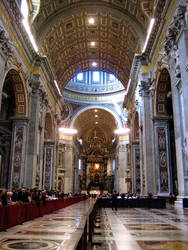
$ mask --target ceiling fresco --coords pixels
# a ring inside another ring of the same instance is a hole
[[[80,0],[69,0],[57,1],[44,0],[40,2],[40,9],[38,14],[34,20],[32,26],[38,44],[40,48],[40,53],[47,57],[51,65],[57,81],[62,90],[71,79],[79,72],[83,72],[93,70],[100,70],[109,73],[113,73],[122,83],[126,87],[128,83],[132,63],[135,53],[140,53],[142,49],[145,38],[148,25],[148,15],[150,15],[150,1],[130,0],[96,0],[90,1]],[[89,24],[89,18],[93,18],[94,22]],[[92,42],[96,43],[93,46]],[[95,66],[92,65],[95,61]]]

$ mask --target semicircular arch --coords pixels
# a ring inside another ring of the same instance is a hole
[[[112,109],[108,107],[97,105],[90,105],[92,106],[88,106],[81,109],[76,113],[75,114],[72,118],[72,120],[70,126],[72,129],[74,126],[74,124],[79,115],[80,115],[84,112],[91,109],[99,109],[104,110],[110,113],[114,118],[117,123],[118,127],[119,128],[123,128],[123,124],[118,114]]]
[[[13,84],[13,86],[15,97],[15,103],[16,107],[14,116],[21,117],[28,117],[28,96],[25,84],[25,81],[23,76],[19,69],[16,68],[18,67],[11,67],[6,73],[4,77],[2,88],[4,87],[4,84],[6,84],[6,81],[11,81],[11,84]]]
[[[171,80],[169,72],[167,68],[163,68],[159,73],[156,88],[154,102],[154,112],[155,116],[168,116],[168,94],[171,90]]]

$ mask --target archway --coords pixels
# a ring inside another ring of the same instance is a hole
[[[114,116],[109,112],[105,110],[101,108],[96,108],[88,109],[78,115],[74,121],[73,127],[78,130],[77,136],[82,142],[81,148],[82,162],[82,190],[86,190],[92,192],[111,191],[112,187],[112,183],[113,167],[112,160],[113,162],[113,154],[115,154],[115,147],[113,144],[115,139],[114,130],[117,129],[118,125]]]
[[[21,77],[15,69],[11,69],[7,74],[5,78],[2,90],[2,99],[0,113],[0,176],[0,180],[1,186],[5,187],[12,186],[19,187],[23,181],[23,174],[24,160],[25,140],[24,136],[25,132],[25,119],[27,115],[27,111],[26,94],[23,82]]]
[[[168,193],[172,192],[176,195],[178,194],[177,175],[176,151],[175,146],[174,126],[173,109],[171,89],[171,83],[170,76],[168,71],[165,67],[160,73],[158,80],[157,88],[155,98],[155,114],[156,140],[158,143],[158,158],[157,163],[159,167],[159,193]]]

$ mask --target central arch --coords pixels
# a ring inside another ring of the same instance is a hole
[[[117,128],[123,128],[123,124],[118,114],[112,109],[111,109],[108,107],[103,106],[99,105],[92,105],[85,107],[79,110],[72,118],[72,120],[70,126],[72,128],[74,127],[74,123],[75,121],[78,117],[80,115],[84,112],[91,109],[101,109],[106,111],[110,113],[114,118],[118,125]]]

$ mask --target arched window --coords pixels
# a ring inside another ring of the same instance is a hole
[[[97,82],[97,84],[100,80],[100,72],[98,71],[94,71],[92,75],[92,80],[93,82]]]

